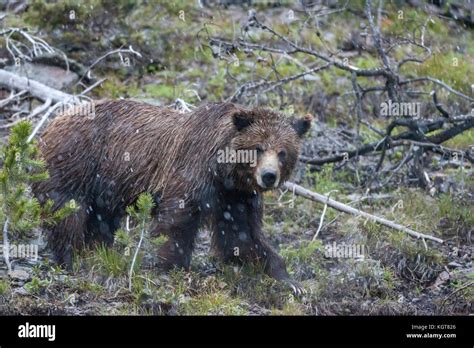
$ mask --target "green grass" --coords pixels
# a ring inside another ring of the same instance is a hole
[[[247,310],[243,308],[242,303],[239,299],[231,297],[228,293],[222,292],[216,292],[214,293],[202,294],[183,301],[178,312],[183,315],[247,315]]]
[[[283,258],[287,261],[287,265],[291,268],[304,263],[304,264],[311,263],[315,257],[317,252],[323,252],[324,247],[319,239],[314,241],[302,241],[299,247],[289,246],[282,249],[280,253]]]
[[[444,146],[458,149],[462,149],[467,150],[472,146],[474,145],[474,129],[470,129],[458,135],[447,141],[443,144]]]
[[[4,296],[7,295],[10,290],[10,283],[8,279],[0,279],[0,296]]]
[[[422,64],[408,64],[404,65],[401,71],[404,74],[419,76],[430,76],[440,80],[467,95],[472,95],[471,85],[472,81],[471,76],[474,76],[474,65],[461,54],[450,52],[445,53],[441,52],[440,53],[436,53]]]
[[[114,249],[103,245],[99,245],[94,251],[92,258],[90,259],[91,265],[97,267],[98,271],[106,276],[119,277],[127,275],[129,270],[130,264],[130,256],[126,256]],[[135,265],[139,270],[140,260],[139,256]]]
[[[312,183],[313,188],[318,192],[325,193],[332,191],[342,191],[342,187],[341,183],[334,180],[335,176],[333,169],[333,164],[325,165],[320,172],[315,171],[312,173],[308,172],[307,176],[307,180]]]
[[[30,294],[38,294],[44,289],[49,286],[52,282],[51,280],[43,279],[41,279],[35,276],[31,280],[31,281],[25,284],[24,287]]]
[[[173,87],[173,85],[162,83],[159,84],[153,84],[145,86],[144,90],[147,96],[158,99],[164,99],[168,101],[171,101],[175,99],[179,96],[179,94],[178,90]]]
[[[292,299],[285,303],[281,309],[279,308],[273,308],[271,312],[271,315],[280,316],[298,316],[305,315],[305,311],[303,305],[299,303]]]

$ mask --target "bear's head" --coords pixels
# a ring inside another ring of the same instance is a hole
[[[301,118],[289,118],[279,113],[267,109],[258,108],[250,110],[237,110],[231,115],[233,126],[235,130],[234,136],[230,143],[229,155],[234,155],[234,161],[227,169],[227,181],[239,189],[247,191],[264,191],[277,188],[290,177],[291,173],[295,166],[299,155],[301,141],[310,128],[313,117],[309,114]]]

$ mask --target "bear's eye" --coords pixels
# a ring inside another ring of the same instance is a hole
[[[262,146],[258,145],[255,147],[255,149],[257,153],[258,154],[259,154],[263,153],[263,149]]]
[[[278,155],[280,161],[283,162],[285,160],[286,156],[286,151],[283,150],[279,152]]]

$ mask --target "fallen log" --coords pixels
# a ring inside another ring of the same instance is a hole
[[[51,99],[53,103],[63,102],[67,100],[71,102],[76,98],[73,95],[66,93],[60,91],[47,86],[41,83],[15,74],[2,69],[0,69],[0,86],[22,91],[26,91],[35,97],[43,101]]]
[[[64,104],[76,104],[80,102],[82,97],[105,80],[105,78],[95,83],[79,94],[77,95],[72,95],[50,87],[37,81],[32,80],[1,69],[0,70],[0,85],[9,89],[21,90],[21,93],[29,92],[32,96],[45,102],[43,106],[33,111],[29,118],[41,113],[46,112],[37,124],[27,141],[31,141],[47,119],[56,109]],[[53,101],[54,105],[50,106]]]
[[[308,190],[301,186],[291,182],[285,182],[284,187],[299,196],[315,201],[325,204],[339,211],[354,215],[355,216],[360,216],[396,230],[404,232],[413,237],[424,240],[427,239],[440,243],[444,243],[442,239],[433,236],[420,233],[398,224],[394,222],[381,217],[376,216],[352,207],[315,192]]]

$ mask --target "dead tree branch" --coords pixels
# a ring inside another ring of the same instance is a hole
[[[13,73],[0,69],[0,86],[13,90],[21,90],[29,93],[34,97],[44,101],[46,103],[33,111],[28,118],[35,116],[45,111],[45,113],[35,127],[31,135],[29,136],[28,141],[31,141],[47,119],[58,108],[63,105],[72,105],[80,103],[83,98],[90,99],[84,95],[104,81],[103,80],[99,81],[85,90],[81,93],[77,95],[73,95],[60,91],[28,78],[19,76]],[[49,106],[52,102],[56,103],[52,106]],[[46,104],[49,107],[45,107]]]
[[[425,134],[441,129],[445,123],[446,119],[441,119],[430,122],[417,124],[409,131],[403,132],[395,136],[391,137],[390,141],[377,141],[362,146],[356,149],[348,150],[342,150],[339,154],[323,158],[311,158],[304,156],[300,156],[300,161],[304,163],[315,165],[320,165],[339,162],[347,160],[359,155],[366,155],[376,151],[383,151],[385,146],[387,150],[404,144],[396,141],[405,140],[412,140],[433,144],[430,146],[425,146],[425,149],[430,150],[439,149],[438,145],[469,129],[474,128],[474,116],[466,117],[458,124],[435,135],[426,137]],[[465,151],[459,150],[459,154],[464,154],[465,158],[474,163],[473,158]],[[401,124],[403,120],[398,120],[389,125],[388,129],[394,129],[394,123]],[[419,132],[420,128],[426,130],[425,132]]]
[[[297,74],[278,80],[274,82],[269,82],[264,80],[256,83],[249,82],[239,87],[235,93],[230,97],[226,100],[233,102],[237,100],[244,93],[253,90],[266,87],[265,92],[267,92],[275,88],[284,84],[295,80],[310,74],[315,73],[330,67],[330,63],[323,66],[313,68],[301,73]]]
[[[94,61],[85,71],[81,77],[77,84],[81,83],[82,81],[97,64],[109,56],[116,54],[119,55],[120,58],[123,63],[123,58],[122,54],[126,53],[127,54],[131,54],[141,58],[142,56],[141,54],[133,49],[130,45],[128,49],[125,49],[121,48],[108,52]]]
[[[444,243],[442,239],[433,236],[420,233],[386,219],[365,212],[329,198],[318,193],[308,190],[301,186],[287,181],[284,185],[285,188],[299,196],[318,202],[325,204],[337,210],[356,216],[360,216],[383,225],[408,234],[413,237],[424,240],[427,239],[440,243]]]
[[[33,80],[15,74],[2,69],[0,69],[0,85],[9,89],[13,89],[22,91],[26,91],[35,97],[43,101],[50,99],[55,103],[66,100],[71,100],[75,98],[71,95],[63,92],[52,88]]]
[[[4,224],[3,229],[3,248],[4,260],[7,266],[8,272],[11,272],[12,268],[11,267],[11,263],[9,258],[10,244],[9,245],[8,230],[9,218],[7,217]]]

